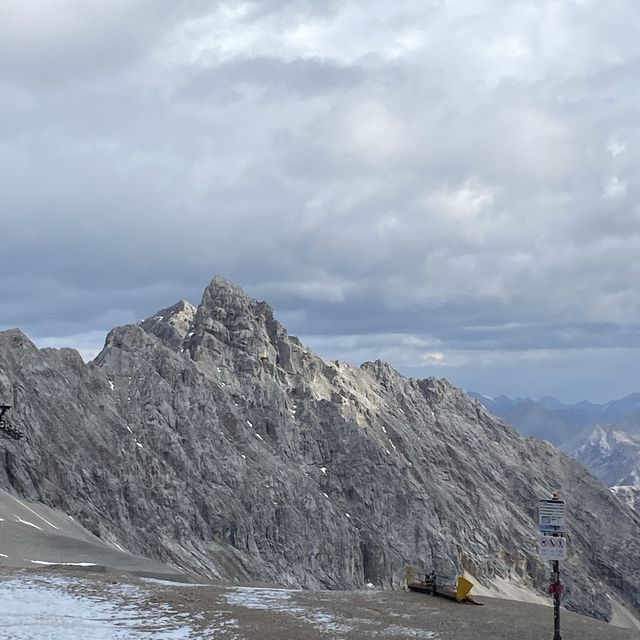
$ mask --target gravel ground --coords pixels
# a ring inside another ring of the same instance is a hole
[[[126,617],[115,622],[126,635],[116,637],[155,638],[175,637],[208,640],[358,640],[362,639],[485,640],[551,640],[553,619],[550,607],[482,597],[483,606],[461,605],[429,596],[410,592],[363,591],[359,592],[319,592],[297,591],[266,587],[238,587],[215,585],[191,585],[134,577],[123,574],[99,574],[75,570],[5,570],[0,575],[0,587],[21,585],[21,598],[27,598],[49,588],[51,597],[72,595],[83,612],[82,628],[90,628],[90,610],[81,603],[97,603],[116,612],[127,612]],[[616,628],[563,610],[562,617],[562,640],[639,640],[640,632]],[[28,634],[33,625],[28,608],[11,618],[11,635],[2,632],[7,619],[0,618],[0,638],[67,638],[74,614],[72,608],[64,616],[65,632],[61,633],[54,628],[57,620],[50,620],[50,628],[38,629],[47,635]],[[99,623],[105,625],[104,613]]]

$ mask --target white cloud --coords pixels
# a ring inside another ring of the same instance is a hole
[[[625,152],[627,148],[626,143],[622,141],[618,140],[614,138],[610,140],[607,144],[607,149],[612,156],[617,156]]]
[[[431,352],[422,354],[421,358],[425,365],[439,366],[447,366],[448,364],[446,355],[442,352],[438,351],[439,352]]]
[[[605,186],[604,191],[604,196],[607,198],[617,198],[622,197],[626,195],[627,187],[625,183],[621,181],[617,175],[612,175],[608,180]]]

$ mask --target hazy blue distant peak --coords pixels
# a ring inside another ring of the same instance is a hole
[[[542,397],[537,401],[541,404],[546,408],[552,410],[557,409],[561,409],[566,407],[566,405],[553,396],[547,395]]]
[[[618,400],[608,402],[602,406],[603,412],[603,422],[618,422],[633,412],[640,408],[640,393],[634,392]]]
[[[504,394],[494,397],[470,390],[468,395],[479,400],[484,403],[502,407],[512,407],[522,403],[537,403],[552,411],[579,410],[587,413],[591,416],[601,416],[604,422],[615,422],[633,411],[640,409],[640,392],[635,392],[621,398],[602,403],[596,403],[585,399],[575,403],[565,403],[550,395],[542,396],[537,400],[527,397],[510,398]]]
[[[494,398],[490,396],[471,391],[468,391],[467,395],[477,400],[492,413],[501,417],[504,411],[515,406],[516,402],[504,395],[499,396]]]
[[[494,397],[488,395],[473,391],[468,391],[467,395],[480,401],[484,403],[489,403],[502,406],[514,406],[519,399],[517,400],[512,399],[505,395],[501,395]]]

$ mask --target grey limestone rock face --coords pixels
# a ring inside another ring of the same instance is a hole
[[[631,485],[616,485],[611,488],[612,492],[619,498],[625,502],[628,506],[640,512],[640,487],[636,484]]]
[[[64,510],[105,540],[190,571],[235,581],[262,580],[310,588],[357,588],[369,582],[387,588],[401,586],[406,563],[421,564],[449,577],[466,568],[482,582],[501,576],[535,588],[545,588],[546,568],[536,559],[536,500],[559,487],[568,502],[572,553],[567,568],[567,605],[602,619],[611,615],[607,591],[640,612],[640,517],[579,464],[548,444],[519,436],[515,430],[443,379],[410,380],[380,361],[357,366],[323,360],[286,332],[266,303],[253,300],[235,284],[217,277],[205,291],[197,311],[183,302],[140,323],[111,330],[96,361],[86,365],[73,350],[39,350],[19,331],[0,332],[0,400],[7,398],[16,408],[12,420],[29,435],[23,443],[4,442],[5,461],[0,471],[0,484],[18,493]]]

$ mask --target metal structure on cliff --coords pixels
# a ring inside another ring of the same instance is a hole
[[[11,409],[11,405],[1,404],[0,407],[0,434],[4,437],[10,438],[15,440],[19,440],[23,438],[23,432],[13,427],[6,422],[5,414]]]

